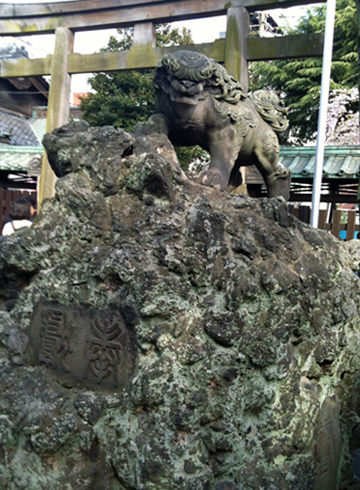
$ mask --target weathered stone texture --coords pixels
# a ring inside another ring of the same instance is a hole
[[[187,182],[165,137],[132,136],[114,128],[92,129],[82,124],[63,128],[44,139],[51,159],[61,169],[55,198],[45,201],[35,224],[0,242],[0,488],[12,490],[260,490],[359,489],[360,431],[360,371],[359,278],[355,274],[360,254],[356,243],[344,245],[327,233],[314,230],[288,214],[283,199],[255,200],[242,195],[230,195]]]

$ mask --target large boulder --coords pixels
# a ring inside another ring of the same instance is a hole
[[[252,199],[244,195],[231,195],[189,182],[181,171],[171,145],[165,136],[135,136],[113,128],[93,128],[78,123],[57,130],[44,140],[50,159],[62,177],[57,181],[55,198],[45,201],[31,229],[22,230],[0,242],[0,489],[18,490],[308,490],[359,489],[360,441],[360,341],[359,306],[358,249],[353,242],[351,250],[326,232],[314,230],[288,214],[284,199]]]

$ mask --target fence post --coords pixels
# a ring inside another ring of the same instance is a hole
[[[348,241],[354,239],[355,226],[356,216],[356,212],[355,210],[353,211],[349,211],[348,214],[347,224],[346,233],[346,241]]]
[[[333,214],[332,229],[331,233],[335,236],[335,237],[340,238],[340,224],[342,212],[341,210],[334,210]]]
[[[300,205],[298,209],[299,209],[298,215],[298,219],[303,222],[305,223],[309,223],[310,221],[310,207],[308,206],[304,206]]]
[[[326,229],[326,223],[328,211],[326,210],[320,210],[319,213],[319,219],[318,228],[324,230]]]

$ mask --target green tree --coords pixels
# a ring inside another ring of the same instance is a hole
[[[80,108],[83,112],[83,118],[94,126],[114,125],[131,132],[138,121],[146,121],[154,111],[154,94],[152,82],[153,73],[152,69],[142,71],[123,71],[107,73],[98,73],[88,79],[89,84],[95,92],[82,99]],[[172,29],[169,23],[156,26],[156,36],[157,46],[167,46],[175,44],[181,45],[193,43],[191,33],[188,29]],[[119,39],[112,36],[109,40],[107,47],[101,49],[101,52],[124,50],[132,48],[133,28],[118,29]]]
[[[310,58],[306,59],[286,60],[252,63],[251,68],[251,89],[268,88],[274,89],[284,97],[284,101],[289,110],[291,133],[294,139],[299,142],[314,139],[317,128],[321,82],[322,58]],[[356,9],[355,0],[337,0],[332,70],[330,90],[338,90],[356,87],[358,82],[358,65],[357,42],[358,28],[356,18]],[[307,15],[301,19],[296,28],[287,32],[287,34],[307,34],[323,32],[325,28],[326,12],[326,4],[308,10]]]

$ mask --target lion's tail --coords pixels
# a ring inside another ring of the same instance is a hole
[[[284,133],[288,129],[289,121],[287,118],[287,110],[283,103],[275,93],[267,90],[259,90],[252,93],[249,97],[250,102],[252,103],[260,115],[272,128],[276,133]]]

